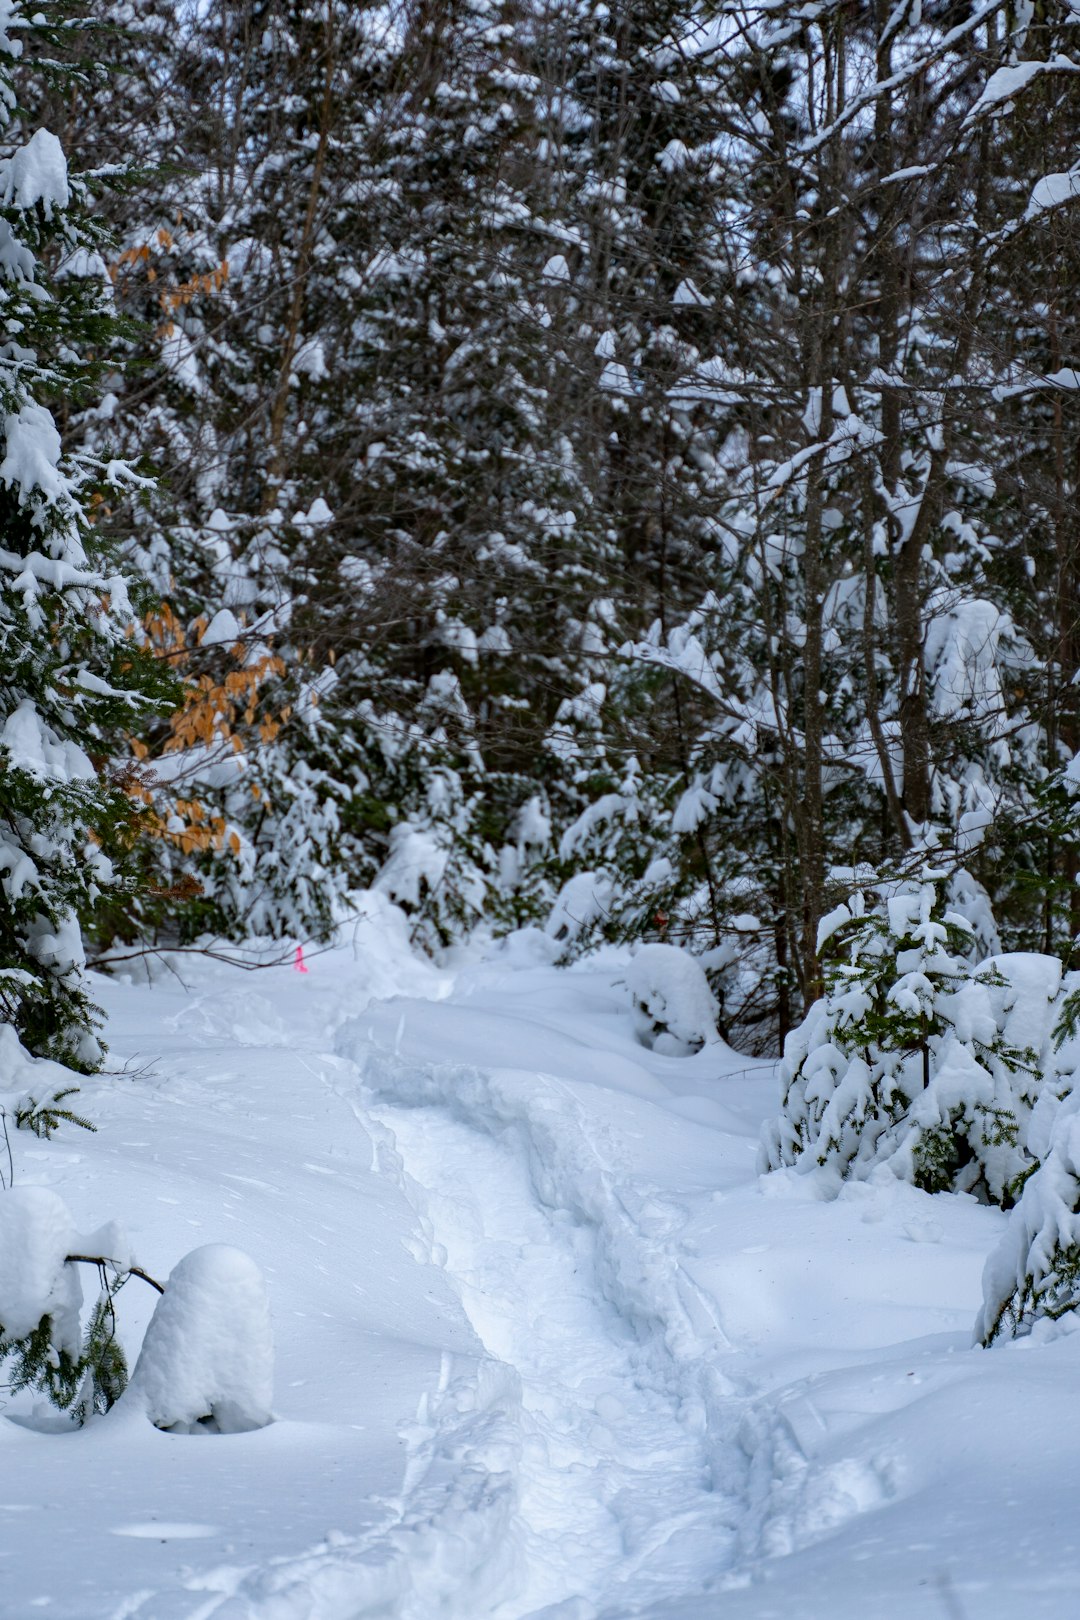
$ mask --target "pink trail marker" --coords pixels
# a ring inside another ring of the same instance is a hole
[[[295,971],[308,974],[309,970],[304,961],[303,948],[301,945],[297,945],[293,964]]]

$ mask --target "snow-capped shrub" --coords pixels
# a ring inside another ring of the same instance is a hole
[[[564,943],[566,961],[572,960],[605,940],[621,943],[637,942],[657,927],[657,917],[674,922],[679,916],[679,900],[692,883],[680,874],[680,838],[671,828],[671,799],[675,790],[673,778],[646,775],[635,757],[629,758],[618,777],[603,769],[589,778],[593,795],[560,834],[551,869],[560,886],[544,927],[550,935]]]
[[[689,1056],[718,1039],[717,1026],[718,1006],[703,969],[693,956],[678,947],[654,942],[640,948],[626,969],[625,980],[634,1006],[639,1040],[662,1055]]]
[[[49,1138],[61,1122],[74,1123],[92,1131],[96,1128],[66,1105],[66,1100],[79,1092],[72,1071],[49,1059],[33,1057],[21,1044],[14,1028],[9,1024],[0,1022],[0,1117],[13,1120],[17,1127],[31,1130],[37,1136]],[[0,1186],[4,1176],[0,1171]]]
[[[11,1381],[16,1388],[39,1384],[42,1377],[50,1377],[57,1390],[74,1396],[79,1380],[81,1288],[75,1268],[65,1262],[74,1240],[73,1224],[67,1208],[55,1193],[40,1187],[8,1188],[0,1197],[0,1352],[16,1357]]]
[[[1080,1093],[1072,1092],[1059,1108],[1045,1160],[1025,1184],[1019,1203],[1012,1212],[1004,1237],[987,1261],[983,1276],[983,1304],[976,1322],[976,1341],[988,1345],[1001,1335],[1012,1338],[1026,1335],[1039,1318],[1057,1319],[1080,1306]]]
[[[106,1280],[84,1331],[81,1321],[82,1292],[77,1267],[69,1257],[86,1253],[116,1256],[123,1244],[114,1226],[83,1239],[76,1233],[70,1213],[57,1194],[40,1187],[17,1187],[0,1191],[0,1360],[10,1358],[6,1382],[13,1392],[32,1387],[80,1422],[93,1411],[105,1411],[117,1400],[126,1383],[126,1364],[114,1332],[112,1297],[124,1276],[122,1261]]]
[[[1059,1002],[1053,1052],[1045,1060],[1044,1079],[1028,1129],[1028,1146],[1038,1166],[1027,1179],[1001,1242],[988,1259],[983,1276],[983,1303],[975,1326],[976,1341],[988,1345],[1000,1336],[1013,1338],[1025,1335],[1040,1318],[1057,1319],[1080,1306],[1080,1091],[1076,1084],[1080,1069],[1080,973],[1067,974]]]
[[[925,881],[894,893],[881,909],[869,910],[861,894],[836,909],[822,924],[818,950],[831,945],[833,958],[826,968],[826,992],[787,1040],[781,1070],[783,1111],[763,1132],[761,1169],[827,1167],[840,1177],[860,1179],[884,1163],[901,1178],[929,1191],[969,1191],[1008,1207],[1035,1163],[1026,1139],[1044,1058],[1049,1049],[1062,968],[1055,958],[1022,954],[997,956],[976,965],[971,962],[972,929],[964,918],[940,906],[933,882]]]
[[[78,1422],[112,1407],[128,1385],[127,1365],[117,1334],[115,1295],[132,1274],[160,1289],[131,1259],[124,1237],[112,1223],[89,1235],[80,1235],[64,1202],[47,1188],[19,1186],[0,1189],[0,1358],[9,1390],[34,1389]],[[209,1245],[189,1253],[174,1269],[152,1319],[130,1385],[131,1397],[157,1426],[183,1432],[236,1432],[263,1426],[270,1421],[272,1350],[268,1297],[261,1272],[244,1253],[223,1245]],[[79,1266],[86,1261],[98,1266],[102,1288],[84,1324]]]
[[[586,936],[591,937],[597,920],[607,915],[612,896],[612,884],[610,879],[602,873],[588,871],[577,873],[566,881],[560,890],[545,924],[545,932],[553,939],[571,946]]]
[[[179,1433],[236,1433],[263,1427],[271,1421],[273,1354],[268,1296],[261,1271],[245,1253],[227,1245],[211,1244],[192,1251],[175,1266],[149,1325],[129,1388],[129,1399],[140,1404],[157,1427]]]

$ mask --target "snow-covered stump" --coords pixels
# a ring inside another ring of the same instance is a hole
[[[717,1027],[718,1006],[703,969],[697,960],[679,947],[655,942],[639,948],[626,970],[625,979],[634,1007],[638,1038],[646,1046],[663,1055],[689,1056],[719,1039]]]
[[[271,1422],[273,1354],[269,1304],[264,1277],[254,1261],[241,1250],[214,1243],[186,1254],[173,1270],[147,1330],[126,1399],[141,1406],[156,1427],[175,1433],[237,1433],[264,1427]]]

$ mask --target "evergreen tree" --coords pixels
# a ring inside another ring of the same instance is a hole
[[[803,1024],[787,1038],[781,1074],[783,1090],[781,1118],[763,1134],[762,1166],[824,1167],[841,1177],[863,1179],[879,1164],[928,1191],[970,1191],[1009,1207],[1037,1162],[1028,1140],[1032,1114],[1039,1097],[1060,980],[1060,966],[1054,959],[1006,956],[973,963],[973,931],[964,918],[941,905],[932,872],[919,884],[899,884],[879,908],[868,908],[861,892],[823,919],[819,948],[830,952],[825,996],[811,1008]]]
[[[135,616],[128,585],[98,520],[115,490],[138,480],[122,463],[64,449],[59,425],[69,410],[92,400],[116,346],[116,319],[89,215],[87,182],[69,174],[61,142],[45,127],[29,132],[18,112],[22,85],[42,71],[35,58],[64,42],[64,22],[9,9],[0,43],[0,107],[3,119],[2,191],[4,346],[0,359],[0,526],[0,655],[5,673],[0,699],[0,1011],[29,1049],[87,1072],[98,1066],[97,1014],[84,989],[82,925],[118,878],[137,814],[131,798],[105,768],[118,734],[130,729],[170,684],[134,638]]]

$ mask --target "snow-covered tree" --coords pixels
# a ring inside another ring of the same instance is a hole
[[[879,909],[869,907],[860,892],[823,919],[819,947],[828,951],[826,992],[786,1042],[781,1072],[782,1109],[763,1134],[762,1167],[826,1168],[840,1178],[863,1179],[879,1164],[927,1191],[969,1191],[997,1204],[1011,1205],[1036,1161],[1028,1138],[1049,1046],[1062,970],[1057,959],[1014,954],[973,962],[973,930],[965,918],[940,903],[935,882],[929,876],[918,884],[897,884]]]
[[[139,481],[121,462],[63,448],[61,425],[70,411],[99,397],[102,377],[117,346],[115,313],[95,234],[89,225],[88,183],[70,174],[60,142],[47,128],[28,129],[17,110],[20,84],[34,73],[34,53],[46,50],[63,34],[38,11],[30,18],[14,5],[6,9],[0,40],[0,238],[4,340],[0,356],[0,766],[0,1013],[28,1047],[85,1072],[97,1066],[102,1052],[95,1033],[96,1012],[84,989],[81,923],[115,882],[135,818],[135,803],[106,769],[116,736],[136,725],[156,692],[160,698],[172,683],[138,642],[129,576],[121,570],[100,521],[115,490]]]
[[[983,1301],[975,1328],[976,1341],[984,1344],[1028,1334],[1040,1319],[1055,1320],[1080,1308],[1080,1086],[1080,983],[1075,972],[1066,975],[1056,1002],[1052,1049],[1043,1053],[1043,1081],[1027,1135],[1034,1165],[999,1243],[987,1260],[983,1276]]]

